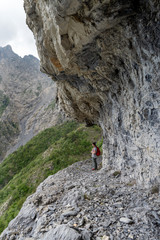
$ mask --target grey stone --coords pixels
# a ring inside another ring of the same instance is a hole
[[[92,237],[91,233],[87,230],[86,229],[81,232],[82,238],[84,240],[91,240],[92,238],[90,237]]]
[[[103,236],[102,239],[103,240],[109,240],[111,239],[107,236]]]
[[[110,220],[106,221],[105,219],[105,221],[100,223],[100,226],[102,226],[106,228],[113,222]]]
[[[13,234],[11,237],[10,235],[10,240],[15,240],[16,238],[15,234],[14,236]]]
[[[125,217],[121,217],[120,220],[120,222],[130,224],[131,224],[135,222],[131,219]]]
[[[74,210],[76,211],[71,211],[63,213],[62,216],[65,217],[76,216],[78,213],[78,211]]]
[[[61,240],[59,239],[64,240],[81,240],[81,236],[78,232],[73,229],[68,227],[69,226],[63,225],[59,225],[61,226],[57,226],[56,228],[51,230],[44,236],[43,240]]]

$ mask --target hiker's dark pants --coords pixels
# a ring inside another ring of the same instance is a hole
[[[95,169],[97,169],[97,158],[93,158],[92,156],[92,167]]]

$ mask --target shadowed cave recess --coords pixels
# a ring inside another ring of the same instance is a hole
[[[51,77],[57,84],[58,89],[57,94],[57,100],[60,106],[65,110],[68,115],[81,122],[86,122],[88,125],[97,124],[102,127],[104,140],[103,149],[103,167],[111,167],[122,172],[122,176],[125,180],[136,179],[138,183],[148,186],[159,182],[160,160],[160,76],[159,72],[160,62],[160,0],[139,0],[134,1],[130,0],[48,0],[24,0],[24,6],[27,17],[27,23],[29,27],[33,32],[36,42],[37,48],[41,63],[41,70]]]

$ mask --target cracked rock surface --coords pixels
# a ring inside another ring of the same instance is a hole
[[[149,186],[159,182],[160,156],[160,77],[159,69],[160,61],[160,4],[159,0],[138,1],[126,0],[103,0],[99,1],[95,0],[41,0],[37,1],[33,0],[24,0],[24,6],[27,17],[27,23],[35,37],[38,51],[41,62],[41,70],[49,75],[57,82],[58,92],[57,98],[62,108],[71,116],[81,122],[87,122],[88,125],[96,123],[102,127],[104,137],[103,154],[103,166],[108,165],[120,170],[125,169],[129,174],[125,178],[126,180],[130,176],[137,179],[139,183]]]
[[[125,239],[129,240],[133,239],[138,240],[158,240],[160,237],[160,195],[157,193],[139,186],[136,181],[124,182],[120,173],[108,168],[104,168],[97,171],[91,171],[91,160],[88,160],[76,163],[69,167],[49,177],[38,187],[36,192],[26,200],[20,212],[16,218],[10,222],[8,228],[4,230],[0,237],[1,240],[48,240],[52,239],[57,240],[118,240]]]

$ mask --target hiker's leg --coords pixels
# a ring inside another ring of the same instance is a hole
[[[92,156],[92,169],[96,169],[95,168],[94,158]]]
[[[92,158],[92,167],[95,169],[97,169],[97,163],[96,158]]]
[[[94,159],[95,163],[95,169],[97,169],[97,158]]]

